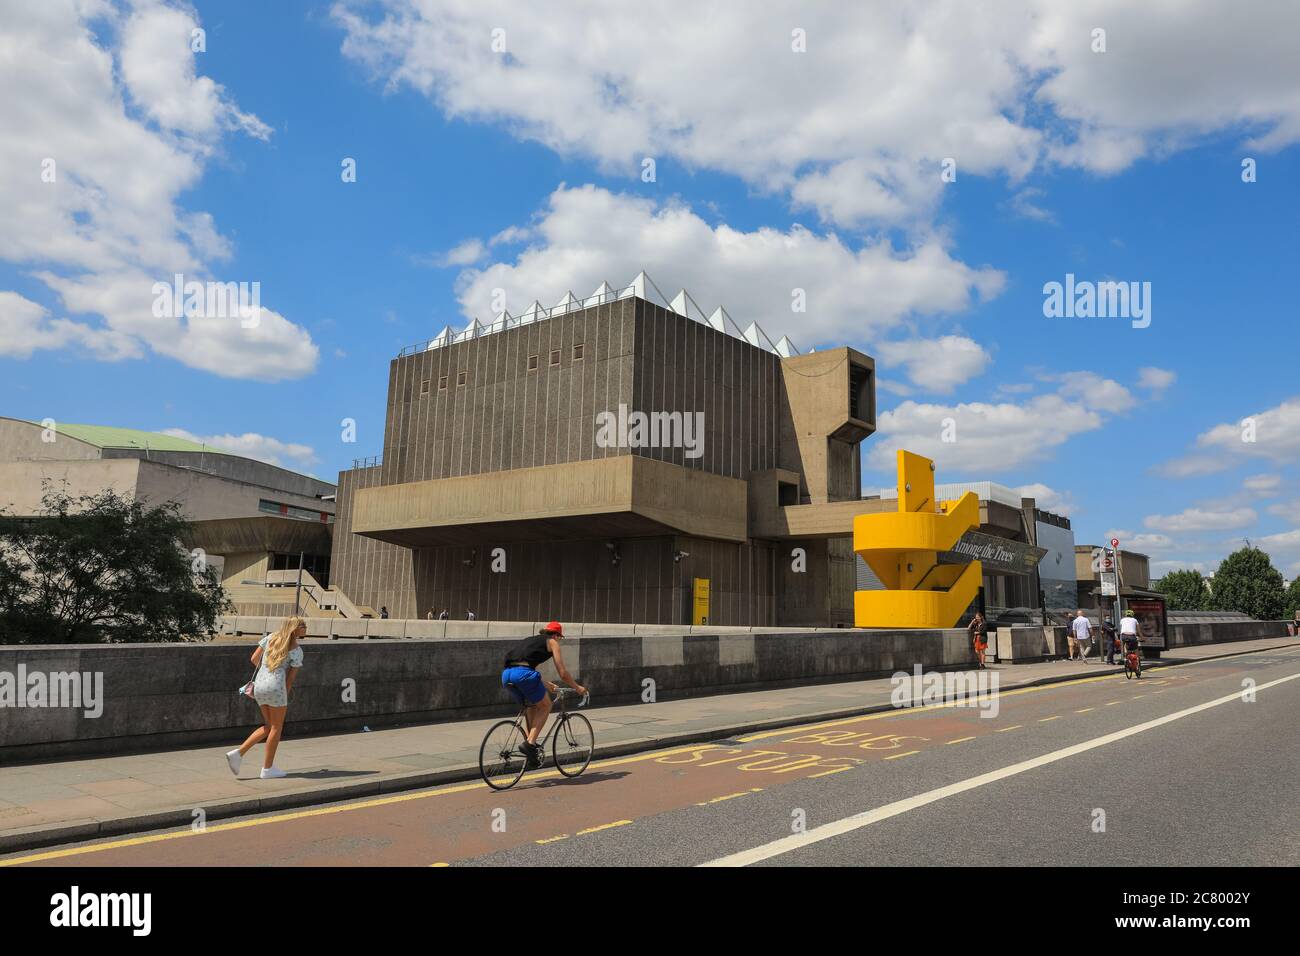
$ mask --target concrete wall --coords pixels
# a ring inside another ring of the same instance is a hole
[[[1169,648],[1224,642],[1251,640],[1284,636],[1288,634],[1287,621],[1249,621],[1221,622],[1209,623],[1180,624],[1172,623],[1168,625],[1167,643]]]
[[[75,671],[103,673],[105,708],[97,720],[69,708],[6,710],[0,726],[0,762],[238,741],[258,721],[256,706],[235,692],[251,673],[250,645],[214,644],[0,647],[0,670],[15,673],[21,662],[29,672]],[[601,704],[640,700],[646,678],[654,680],[657,698],[668,699],[725,691],[883,676],[919,663],[928,669],[967,666],[973,658],[964,631],[735,631],[658,633],[644,625],[625,625],[625,632],[567,638],[563,649],[569,669],[591,686]],[[469,622],[333,621],[333,627],[386,626],[393,631],[445,632],[446,637],[420,640],[306,643],[304,668],[296,684],[287,731],[290,735],[505,713],[512,710],[498,680],[507,648],[534,629],[534,623],[488,624],[488,636],[461,636],[482,629]],[[355,680],[357,703],[342,702],[343,683]]]

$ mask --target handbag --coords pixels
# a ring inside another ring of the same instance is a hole
[[[243,685],[237,689],[237,696],[246,697],[251,700],[254,699],[254,687],[257,676],[261,669],[262,663],[260,660],[258,665],[255,669],[251,678]]]

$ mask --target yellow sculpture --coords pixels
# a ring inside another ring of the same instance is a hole
[[[863,558],[884,585],[885,590],[855,592],[855,625],[859,627],[952,628],[978,592],[982,577],[981,562],[938,565],[937,552],[950,550],[966,531],[979,528],[978,495],[968,491],[957,501],[935,502],[934,462],[901,449],[897,452],[899,504],[897,512],[855,516],[853,526],[854,551]]]

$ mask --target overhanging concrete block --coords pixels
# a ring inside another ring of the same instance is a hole
[[[367,633],[367,629],[370,619],[343,619],[333,619],[330,634],[331,638],[364,638]]]
[[[490,621],[487,628],[487,636],[495,638],[522,638],[531,636],[541,629],[530,622]]]
[[[443,620],[411,620],[406,623],[405,636],[409,639],[429,639],[445,637],[447,621]]]
[[[372,639],[377,638],[404,638],[407,621],[400,619],[371,619],[368,623],[367,637]]]

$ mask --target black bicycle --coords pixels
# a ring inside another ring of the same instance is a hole
[[[577,693],[571,689],[562,687],[555,692],[554,700],[559,706],[553,714],[550,726],[537,743],[544,767],[546,744],[551,741],[552,757],[556,769],[566,777],[576,777],[589,766],[594,747],[594,730],[585,715],[568,712],[566,700]],[[507,790],[517,783],[526,769],[526,759],[522,746],[527,736],[523,707],[515,719],[501,721],[490,727],[481,744],[479,762],[481,777],[494,790]],[[578,707],[585,706],[591,697],[589,692],[576,703]]]

